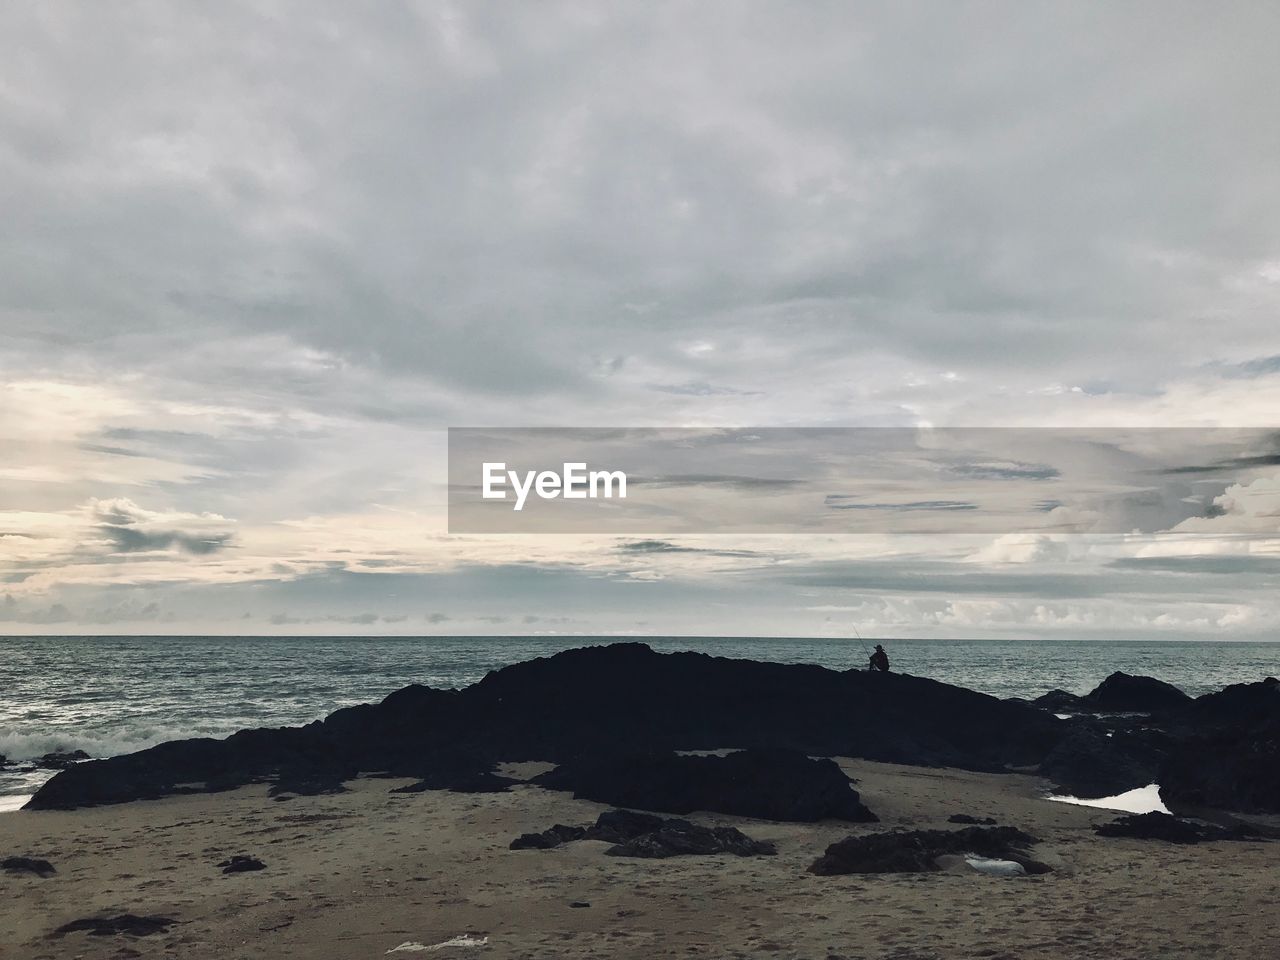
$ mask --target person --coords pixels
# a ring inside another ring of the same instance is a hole
[[[889,661],[886,653],[881,644],[876,644],[874,653],[870,655],[869,669],[874,671],[889,672]]]

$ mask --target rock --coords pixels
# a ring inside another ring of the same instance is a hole
[[[537,833],[529,833],[521,835],[510,843],[509,849],[551,849],[564,843],[582,839],[586,836],[588,830],[584,827],[557,824],[547,830]]]
[[[342,773],[321,769],[321,771],[293,771],[282,774],[265,794],[279,800],[290,800],[295,796],[319,796],[329,794],[346,794],[347,788],[342,781],[356,776],[356,771],[349,771],[350,777],[343,777]]]
[[[572,908],[590,908],[591,904],[585,901],[573,901],[568,905]]]
[[[1123,672],[1114,672],[1089,693],[1081,697],[1060,689],[1051,690],[1030,702],[1043,710],[1058,713],[1154,713],[1182,708],[1192,700],[1185,693],[1172,685],[1151,677],[1129,675]]]
[[[47,753],[33,761],[34,766],[39,769],[56,770],[64,770],[82,762],[89,760],[90,756],[82,750],[76,750],[69,752],[57,752]]]
[[[19,856],[7,858],[0,862],[0,869],[10,873],[31,873],[43,878],[53,875],[57,871],[48,860]]]
[[[1162,799],[1174,812],[1210,807],[1250,813],[1280,813],[1280,683],[1271,678],[1258,683],[1234,685],[1199,698],[1177,715],[1174,724],[1179,740],[1159,775]]]
[[[1194,733],[1231,728],[1246,728],[1269,723],[1280,713],[1280,680],[1268,676],[1263,681],[1230,685],[1217,692],[1206,694],[1193,700],[1178,713],[1174,728]]]
[[[1129,675],[1123,672],[1114,672],[1081,700],[1081,705],[1090,710],[1102,712],[1131,712],[1150,713],[1179,709],[1191,702],[1191,698],[1175,686],[1151,677]]]
[[[996,825],[997,821],[991,818],[981,818],[965,814],[954,814],[947,818],[949,823],[968,825]]]
[[[707,855],[725,853],[742,856],[775,855],[776,849],[772,843],[753,839],[735,828],[727,827],[708,828],[675,818],[664,821],[657,830],[639,835],[607,849],[605,853],[613,856],[647,858],[665,858],[684,855]]]
[[[588,838],[617,844],[656,831],[666,823],[666,819],[655,815],[626,810],[610,810],[600,814],[594,826],[589,829]]]
[[[958,830],[918,830],[851,836],[829,846],[824,855],[813,863],[809,871],[819,875],[876,873],[929,872],[939,870],[938,858],[949,854],[972,855],[988,859],[1013,861],[1021,865],[1027,873],[1045,873],[1048,867],[1029,858],[1024,848],[1039,842],[1036,838],[1012,827],[986,827],[973,826]]]
[[[1059,689],[1054,689],[1032,700],[1032,704],[1042,709],[1057,713],[1075,713],[1085,709],[1080,696]]]
[[[1095,833],[1101,836],[1156,840],[1180,844],[1194,844],[1202,842],[1230,840],[1236,841],[1265,839],[1277,836],[1276,830],[1236,821],[1227,826],[1180,818],[1161,812],[1150,812],[1145,814],[1122,816],[1108,823],[1095,826]]]
[[[680,819],[666,818],[625,810],[610,810],[601,814],[594,825],[588,828],[557,825],[541,833],[525,834],[511,842],[510,849],[546,849],[578,839],[600,840],[614,844],[604,852],[613,856],[648,858],[664,858],[683,855],[704,855],[728,853],[740,856],[773,855],[777,851],[772,843],[755,840],[735,828],[725,827],[708,828]]]
[[[176,924],[177,920],[161,916],[139,916],[127,913],[109,917],[98,917],[79,919],[63,925],[55,930],[50,936],[60,937],[73,932],[86,932],[93,936],[107,936],[125,934],[136,936],[145,936],[160,932],[165,932],[169,926]]]
[[[392,789],[391,793],[413,793],[438,790],[446,790],[457,793],[486,793],[509,792],[509,787],[522,782],[515,779],[501,776],[489,771],[467,771],[459,772],[444,770],[430,774],[415,783]]]
[[[224,874],[230,874],[263,870],[266,866],[264,862],[254,857],[245,855],[236,855],[217,864]]]
[[[667,754],[605,757],[567,763],[531,781],[549,789],[573,790],[574,797],[647,810],[685,814],[700,810],[771,820],[809,822],[830,818],[856,822],[874,822],[878,818],[863,805],[848,776],[830,759],[815,760],[795,751],[776,749],[752,749],[721,756],[698,756]]]
[[[1170,748],[1169,738],[1157,731],[1143,730],[1107,729],[1096,720],[1074,722],[1070,731],[1049,753],[1039,766],[1038,774],[1051,780],[1056,792],[1082,798],[1108,797],[1156,782]]]
[[[1029,705],[1009,702],[932,680],[897,673],[839,672],[812,665],[766,663],[688,653],[660,654],[637,642],[570,650],[497,670],[463,691],[433,690],[414,684],[375,704],[345,708],[305,727],[245,730],[222,740],[198,739],[170,742],[137,753],[70,766],[39,788],[28,809],[66,809],[219,789],[299,775],[349,779],[359,771],[422,777],[439,764],[454,766],[457,755],[483,762],[541,760],[563,763],[583,758],[738,748],[784,748],[815,756],[850,756],[892,762],[992,771],[1038,763],[1062,735],[1061,722]]]

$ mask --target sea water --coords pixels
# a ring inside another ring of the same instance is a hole
[[[172,738],[224,736],[242,728],[302,724],[322,717],[340,707],[377,700],[410,683],[457,689],[502,666],[582,645],[615,642],[618,638],[564,637],[39,637],[0,636],[0,753],[13,761],[79,748],[95,758],[138,750]],[[1054,687],[1084,694],[1115,670],[1159,677],[1194,695],[1280,673],[1280,643],[966,640],[884,640],[894,670],[957,684],[1000,697],[1034,697]],[[836,669],[865,667],[872,639],[687,638],[655,637],[643,640],[659,651],[695,650],[720,656],[821,665]],[[34,790],[49,772],[22,773],[0,770],[0,809]]]

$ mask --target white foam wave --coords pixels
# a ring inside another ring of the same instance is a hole
[[[205,730],[194,730],[189,726],[184,727],[147,724],[131,730],[98,731],[72,727],[55,727],[21,732],[8,728],[0,728],[0,754],[11,760],[29,760],[49,753],[81,750],[95,758],[103,758],[145,749],[165,741],[202,736],[225,737],[241,727],[235,726]]]

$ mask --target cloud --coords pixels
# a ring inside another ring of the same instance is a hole
[[[624,554],[652,555],[657,554],[698,554],[719,557],[729,557],[742,558],[763,556],[759,551],[721,547],[696,546],[680,544],[665,540],[642,540],[624,542],[618,545],[617,550]]]
[[[824,498],[824,505],[830,509],[845,510],[862,510],[899,512],[922,511],[968,511],[979,509],[977,504],[965,501],[943,500],[909,501],[898,503],[872,502],[855,502],[860,500],[859,495],[829,494]]]
[[[141,552],[166,549],[173,547],[194,555],[208,555],[229,546],[232,537],[230,533],[194,536],[174,531],[147,532],[127,527],[116,527],[105,525],[99,528],[113,543],[115,550],[120,553]]]
[[[673,487],[710,486],[728,487],[746,490],[771,489],[784,489],[801,485],[805,481],[788,478],[775,478],[722,474],[674,474],[632,477],[629,473],[628,484]]]
[[[218,626],[232,609],[263,611],[274,627],[341,630],[424,622],[445,631],[575,610],[569,629],[824,630],[798,611],[840,581],[824,563],[846,563],[884,598],[881,620],[915,630],[1142,631],[1189,585],[1179,568],[1139,562],[1052,538],[976,540],[797,537],[617,542],[617,538],[462,538],[445,534],[443,427],[453,424],[787,426],[832,425],[1273,425],[1280,398],[1275,326],[1280,177],[1275,161],[1278,12],[1267,4],[1170,12],[1154,5],[822,6],[808,10],[719,2],[585,9],[576,3],[361,7],[324,0],[309,5],[216,4],[195,18],[151,2],[126,19],[102,5],[18,5],[5,12],[0,57],[19,79],[0,100],[0,244],[21,254],[0,258],[0,369],[23,372],[0,383],[0,576],[29,624],[89,625],[135,591],[142,625]],[[1116,529],[1179,530],[1224,543],[1276,534],[1268,448],[1235,459],[1207,450],[1116,507]],[[1212,576],[1212,609],[1187,606],[1158,628],[1256,630],[1271,608],[1265,590]],[[952,465],[952,475],[999,492],[1017,480],[1051,483],[1066,465],[1024,448]],[[693,475],[652,470],[648,482],[687,487],[712,505],[719,491],[794,492],[794,480],[757,475],[749,459]],[[941,516],[985,500],[969,488],[952,498],[878,495],[832,507]],[[1038,494],[1043,511],[1062,518],[1098,515]],[[930,580],[965,596],[945,610]],[[989,570],[1018,562],[1029,576]]]
[[[1141,556],[1120,558],[1112,561],[1109,565],[1123,569],[1150,571],[1160,571],[1182,574],[1199,575],[1203,574],[1239,576],[1246,575],[1259,575],[1274,576],[1280,573],[1280,556],[1216,555],[1196,556]]]
[[[686,553],[697,552],[696,548],[676,544],[669,541],[657,540],[644,540],[620,543],[618,547],[619,552],[649,554],[656,553]]]
[[[718,386],[702,381],[691,381],[680,384],[650,384],[650,388],[656,391],[683,396],[698,397],[733,397],[760,396],[762,391],[746,391],[724,386]]]
[[[1188,518],[1175,526],[1174,530],[1179,533],[1198,534],[1269,536],[1280,536],[1280,473],[1230,485],[1222,494],[1214,498],[1209,516]]]
[[[4,276],[9,305],[42,317],[17,331],[34,350],[97,308],[117,335],[89,341],[96,357],[184,330],[223,336],[268,330],[343,361],[411,373],[481,395],[595,392],[586,357],[635,356],[689,377],[666,382],[715,383],[726,340],[782,343],[781,321],[803,323],[804,338],[787,336],[789,356],[878,350],[956,368],[1100,371],[1098,341],[1147,348],[1123,361],[1154,370],[1180,351],[1178,336],[1152,338],[1116,318],[1158,314],[1191,336],[1211,314],[1224,352],[1267,346],[1247,325],[1265,308],[1254,289],[1225,282],[1260,272],[1280,198],[1266,147],[1277,126],[1259,92],[1273,87],[1277,69],[1261,44],[1274,18],[1261,8],[1232,18],[1152,17],[1148,10],[1076,12],[993,7],[1008,50],[994,59],[985,41],[990,24],[959,11],[829,9],[812,17],[711,3],[695,11],[675,4],[585,18],[570,5],[361,12],[333,3],[311,18],[228,4],[195,23],[154,10],[149,43],[95,9],[14,13],[4,57],[26,69],[25,95],[6,104],[5,176],[14,186],[8,222],[29,239],[21,273]],[[675,335],[713,349],[683,352],[669,345]],[[54,253],[95,268],[63,272]],[[1251,217],[1218,217],[1247,200]],[[625,326],[645,303],[644,325]]]
[[[1222,365],[1223,372],[1227,376],[1248,379],[1271,376],[1280,372],[1280,354],[1259,357],[1229,365]]]
[[[114,553],[136,553],[174,549],[197,556],[206,556],[227,548],[233,541],[233,532],[216,530],[232,522],[217,514],[164,513],[144,509],[126,498],[90,501],[86,509],[97,522],[96,529],[106,539]],[[196,532],[171,529],[174,523],[185,523],[194,528],[207,528]]]
[[[1061,476],[1060,470],[1047,464],[1034,464],[1011,461],[1001,462],[977,462],[955,465],[949,468],[951,472],[966,479],[983,480],[1054,480]]]

